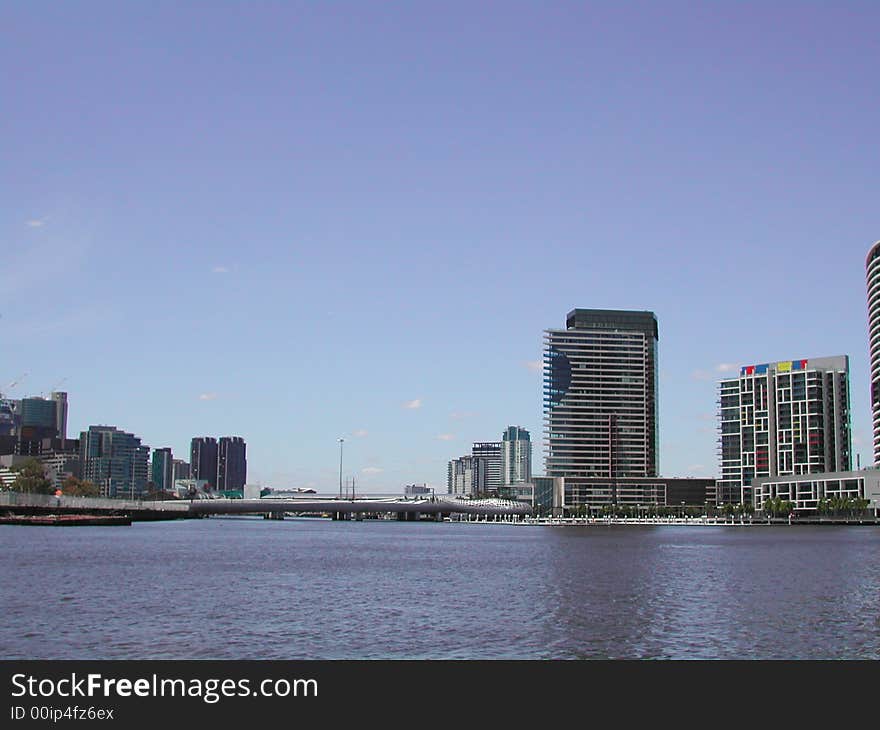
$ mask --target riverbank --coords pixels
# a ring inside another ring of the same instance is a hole
[[[455,520],[472,524],[499,524],[519,526],[609,526],[613,525],[628,526],[714,526],[737,527],[798,526],[818,526],[822,525],[835,526],[847,525],[880,526],[880,519],[872,516],[862,517],[806,517],[790,519],[780,518],[743,520],[720,517],[666,517],[644,518],[600,517],[591,518],[583,517],[531,517],[519,520]]]

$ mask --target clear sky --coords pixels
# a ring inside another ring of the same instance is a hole
[[[659,320],[661,472],[665,475],[716,475],[715,385],[728,365],[840,354],[850,355],[854,443],[864,465],[871,459],[864,255],[880,234],[880,4],[797,2],[490,2],[8,2],[0,6],[0,387],[27,371],[16,398],[60,388],[70,393],[70,432],[98,423],[117,425],[186,459],[192,435],[242,435],[248,442],[249,482],[334,491],[338,484],[338,438],[345,437],[345,470],[363,492],[396,492],[413,481],[445,488],[446,464],[477,440],[498,440],[508,423],[528,427],[535,443],[534,472],[543,471],[540,361],[543,329],[560,327],[574,307],[654,310]]]

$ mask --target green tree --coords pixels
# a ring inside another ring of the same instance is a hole
[[[64,495],[72,496],[95,497],[100,496],[100,489],[93,483],[89,481],[79,479],[71,475],[64,480],[62,487],[62,491]]]
[[[52,482],[47,478],[45,469],[43,464],[33,457],[19,464],[11,467],[11,471],[17,472],[16,478],[10,487],[12,491],[28,493],[46,494],[50,494],[54,491]]]

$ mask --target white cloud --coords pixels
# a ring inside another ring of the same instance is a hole
[[[445,433],[443,434],[438,434],[437,439],[444,441],[450,441],[455,439],[455,434]]]
[[[693,464],[686,467],[686,470],[690,473],[705,471],[706,467],[702,464]]]
[[[403,405],[404,408],[409,409],[419,409],[422,405],[421,399],[415,399],[410,401],[406,401]]]
[[[691,377],[693,380],[702,381],[707,381],[713,379],[710,373],[704,370],[699,369],[692,372]]]
[[[210,392],[204,393],[199,395],[199,399],[203,401],[207,401],[214,400],[218,397],[216,392]]]
[[[374,474],[383,473],[384,469],[377,467],[366,467],[361,470],[361,473],[366,474]]]
[[[525,361],[523,364],[527,369],[533,372],[541,372],[543,369],[543,361],[532,360],[534,361]]]
[[[456,420],[460,420],[473,417],[479,414],[475,412],[459,411],[455,411],[450,414],[450,418]]]
[[[224,273],[228,273],[229,269],[227,267],[223,266],[216,266],[212,268],[212,273],[216,273],[220,274]]]
[[[736,364],[728,363],[721,363],[716,366],[716,371],[722,373],[734,372],[739,369]]]
[[[367,436],[369,432],[365,429],[359,429],[355,431],[354,430],[353,435],[356,437],[362,438]]]
[[[44,226],[49,217],[45,217],[41,219],[31,219],[26,222],[26,225],[33,228],[36,228]]]

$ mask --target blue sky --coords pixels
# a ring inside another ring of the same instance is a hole
[[[249,481],[334,491],[338,484],[338,437],[346,437],[345,470],[364,492],[392,492],[413,481],[443,488],[447,461],[518,423],[533,433],[535,472],[543,469],[540,361],[543,329],[561,327],[572,307],[654,310],[660,330],[660,467],[665,475],[716,475],[714,397],[726,365],[850,354],[855,451],[871,460],[864,257],[880,233],[878,190],[880,107],[880,6],[875,3],[335,3],[7,2],[0,7],[0,95],[0,388],[27,371],[16,398],[60,387],[70,393],[70,431],[110,422],[187,458],[192,435],[243,435],[248,443]]]

